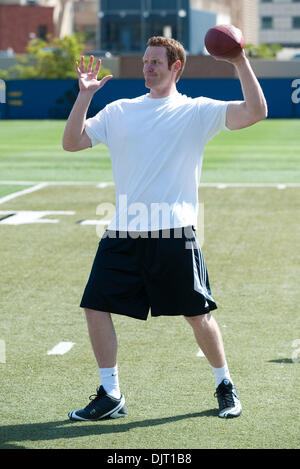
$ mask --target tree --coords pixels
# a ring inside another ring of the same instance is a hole
[[[245,51],[248,57],[253,58],[272,59],[276,58],[277,52],[281,50],[283,46],[276,44],[270,44],[270,45],[262,43],[258,45],[260,46],[255,46],[252,44],[246,44],[245,47]]]
[[[0,71],[0,77],[6,80],[13,79],[76,79],[75,61],[80,59],[84,49],[84,36],[79,33],[69,36],[65,36],[63,39],[48,37],[47,41],[38,38],[31,41],[28,45],[26,51],[26,56],[19,55],[17,58],[17,64],[5,71]],[[101,78],[111,72],[107,69],[101,68],[98,78]]]

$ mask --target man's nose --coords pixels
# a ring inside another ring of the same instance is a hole
[[[145,72],[153,71],[153,67],[152,64],[145,64],[144,69]]]

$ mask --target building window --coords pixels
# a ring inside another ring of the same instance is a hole
[[[84,31],[85,38],[85,42],[90,43],[95,43],[96,41],[96,26],[92,25],[85,25],[82,30]]]
[[[101,5],[102,12],[103,11],[115,11],[113,12],[122,11],[126,11],[135,10],[139,12],[141,7],[141,3],[140,0],[126,0],[126,5],[124,5],[124,0],[102,0]]]
[[[46,40],[47,38],[47,26],[45,25],[39,25],[38,28],[38,37],[43,40]]]
[[[300,16],[296,16],[298,17],[293,17],[292,20],[292,25],[293,29],[300,29]]]
[[[265,29],[264,30],[268,29],[272,29],[273,27],[273,18],[268,16],[265,16],[261,18],[261,29]]]
[[[152,10],[164,10],[162,9],[168,10],[172,10],[172,9],[176,10],[177,8],[177,6],[175,2],[174,1],[166,0],[152,0],[151,4]]]

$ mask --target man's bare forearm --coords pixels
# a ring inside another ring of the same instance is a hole
[[[246,108],[249,115],[255,118],[265,118],[267,114],[267,106],[265,98],[263,92],[259,83],[253,71],[248,59],[245,57],[241,57],[241,59],[234,63],[235,67],[236,67],[241,84]]]
[[[94,93],[86,91],[80,91],[75,102],[66,124],[63,136],[63,149],[71,151],[77,149],[80,144],[83,134],[85,127],[86,115],[91,101]]]

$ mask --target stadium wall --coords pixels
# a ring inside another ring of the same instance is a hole
[[[67,119],[78,93],[78,85],[77,80],[13,80],[6,83],[6,103],[0,104],[0,118],[5,119]],[[269,112],[269,118],[300,118],[300,78],[264,78],[259,80],[267,100]],[[242,93],[239,80],[234,78],[224,78],[194,79],[181,79],[177,85],[180,92],[192,97],[205,96],[216,99],[225,100],[242,100]],[[88,112],[88,116],[92,116],[110,102],[122,98],[131,98],[147,93],[143,79],[115,79],[110,81],[105,85],[105,89],[95,95]]]

